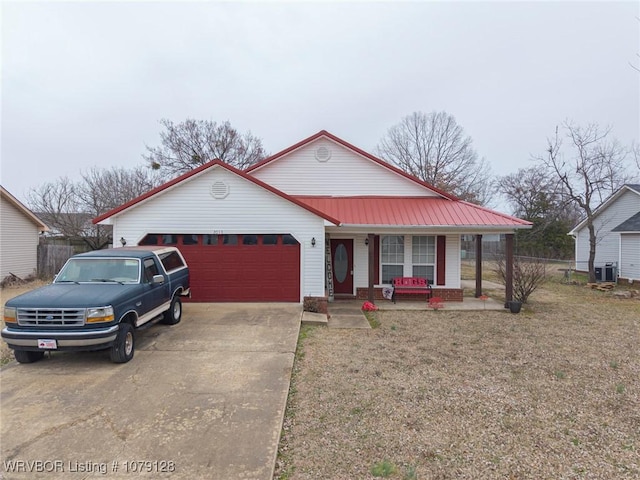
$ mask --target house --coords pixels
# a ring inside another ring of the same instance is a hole
[[[505,234],[511,241],[516,228],[531,228],[528,222],[463,201],[424,182],[323,130],[243,171],[238,170],[218,160],[210,162],[94,219],[95,223],[112,225],[114,242],[123,245],[158,244],[178,246],[190,265],[193,301],[275,301],[302,302],[305,297],[381,298],[395,276],[421,276],[428,279],[439,296],[448,301],[462,301],[460,271],[461,235],[473,234],[480,242],[483,234]],[[481,278],[476,278],[476,294],[481,295]]]
[[[625,280],[631,284],[640,282],[640,211],[627,220],[613,229],[612,232],[620,234],[620,255],[618,275],[620,280]]]
[[[598,280],[614,281],[618,278],[633,281],[640,281],[640,222],[638,218],[640,214],[640,184],[625,184],[594,210],[594,225],[596,236],[596,254],[594,264],[596,268],[596,276]],[[588,271],[589,244],[589,234],[585,218],[568,233],[575,237],[575,269],[579,271]]]
[[[48,229],[46,225],[34,214],[2,186],[0,186],[0,281],[10,274],[23,278],[35,273],[37,269],[37,251],[40,233]]]

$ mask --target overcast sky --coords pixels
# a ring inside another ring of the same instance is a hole
[[[582,125],[594,122],[613,128],[613,134],[624,144],[640,141],[640,73],[630,65],[640,68],[640,2],[486,2],[315,2],[224,3],[216,2],[2,2],[2,122],[0,183],[23,202],[30,189],[63,176],[75,178],[90,167],[134,166],[142,164],[146,145],[158,145],[162,117],[178,122],[188,118],[228,121],[239,130],[260,136],[268,153],[276,153],[323,128],[370,153],[388,129],[413,111],[445,111],[453,115],[473,141],[478,154],[490,162],[494,174],[503,175],[531,165],[531,155],[542,154],[555,126],[568,119]]]

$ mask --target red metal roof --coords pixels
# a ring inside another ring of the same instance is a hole
[[[533,224],[523,220],[463,201],[429,197],[334,197],[312,196],[294,196],[299,200],[313,208],[323,212],[327,215],[337,219],[344,225],[432,226],[459,227],[469,226],[492,227],[528,228]]]

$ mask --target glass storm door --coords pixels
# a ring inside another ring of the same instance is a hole
[[[344,294],[353,295],[353,239],[331,239],[331,249],[333,272],[334,294]]]

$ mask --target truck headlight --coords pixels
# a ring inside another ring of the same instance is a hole
[[[87,314],[86,321],[87,323],[110,322],[114,320],[114,310],[112,306],[106,306],[108,307],[92,308],[87,308]]]
[[[5,305],[4,310],[4,322],[7,323],[17,323],[17,319],[16,308],[14,307],[6,307]]]

